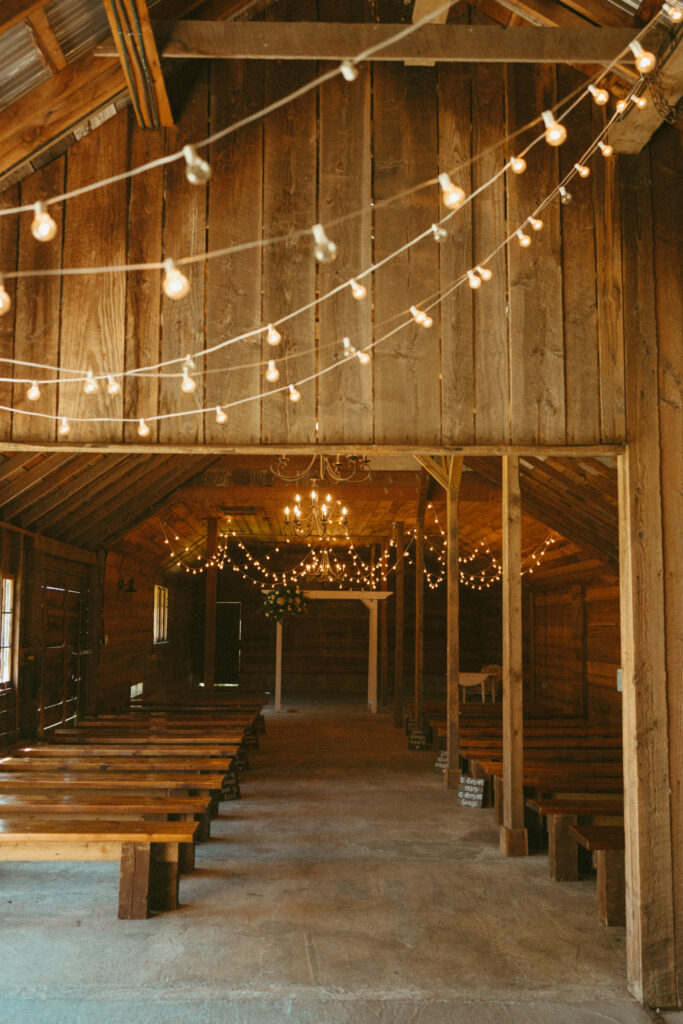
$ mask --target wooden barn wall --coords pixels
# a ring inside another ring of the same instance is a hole
[[[526,666],[525,697],[539,706],[560,714],[584,714],[592,721],[621,721],[621,694],[617,689],[617,669],[621,666],[619,607],[619,588],[616,579],[613,585],[576,585],[555,591],[527,593],[528,625],[526,630],[528,662]]]
[[[100,652],[96,710],[102,712],[122,709],[128,705],[131,686],[143,682],[145,695],[168,694],[192,687],[192,652],[194,603],[191,588],[185,580],[169,580],[145,564],[113,551],[107,557],[104,581],[102,619],[103,642]],[[169,595],[168,642],[154,644],[153,636],[154,584],[168,586]],[[118,586],[122,579],[126,584],[131,578],[136,592],[131,594]]]
[[[451,219],[444,243],[428,237],[366,278],[370,295],[360,303],[345,289],[314,311],[315,298],[387,256],[445,214],[437,185],[411,192],[411,187],[464,163],[453,177],[471,192],[513,155],[506,146],[490,147],[577,87],[576,73],[542,66],[420,67],[380,64],[363,68],[356,83],[338,80],[213,145],[208,155],[214,171],[208,185],[190,186],[180,160],[53,208],[60,232],[52,244],[37,243],[30,234],[30,217],[1,219],[2,271],[163,260],[191,255],[325,224],[340,248],[336,263],[316,265],[310,235],[185,267],[193,288],[187,298],[174,302],[161,295],[161,271],[87,277],[25,278],[10,282],[13,310],[0,321],[0,350],[18,359],[115,372],[185,354],[302,309],[282,330],[281,386],[326,368],[339,354],[343,334],[357,344],[377,343],[368,368],[355,360],[303,387],[298,406],[281,394],[229,408],[227,425],[216,425],[214,413],[152,423],[149,444],[368,443],[396,445],[615,443],[625,439],[619,205],[617,199],[617,161],[593,157],[591,179],[572,183],[573,203],[565,208],[554,202],[542,213],[546,225],[526,251],[514,243],[490,260],[495,277],[476,292],[461,286],[445,298],[430,330],[413,325],[382,342],[411,302],[424,303],[474,265],[525,219],[573,163],[599,126],[594,106],[587,99],[568,117],[569,140],[559,152],[541,143],[529,155],[526,175],[507,174]],[[168,153],[249,113],[307,80],[317,68],[293,62],[195,62],[184,70],[178,127],[161,133],[141,132],[125,110],[3,196],[4,202],[31,202]],[[25,384],[1,385],[0,404],[62,416],[148,417],[224,404],[267,389],[257,361],[279,355],[257,338],[217,350],[199,362],[196,393],[181,396],[177,377],[127,379],[121,395],[84,395],[82,384],[45,389],[39,405],[27,402]],[[0,440],[37,443],[57,441],[54,421],[16,414],[0,420]],[[135,424],[72,424],[69,442],[140,442]]]

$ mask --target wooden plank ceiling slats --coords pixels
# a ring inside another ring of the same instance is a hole
[[[50,519],[49,512],[64,515],[70,506],[82,500],[85,487],[91,489],[97,480],[107,474],[111,479],[111,474],[118,465],[123,473],[126,462],[126,455],[104,459],[100,455],[85,461],[83,471],[69,481],[69,488],[51,491],[42,501],[34,501],[19,518],[20,525],[25,528],[37,523],[41,530],[49,526]]]
[[[5,484],[0,483],[0,508],[4,506],[16,497],[42,480],[60,467],[74,458],[73,454],[52,453],[41,457],[40,461],[29,470],[17,476],[11,481]]]
[[[19,518],[22,512],[30,508],[33,512],[38,502],[59,500],[59,496],[67,493],[73,480],[78,478],[79,474],[99,459],[97,455],[78,455],[65,462],[48,476],[43,478],[38,484],[19,495],[3,506],[3,515],[10,519]]]

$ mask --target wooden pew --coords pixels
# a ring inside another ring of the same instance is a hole
[[[578,843],[594,854],[597,872],[598,905],[599,915],[603,924],[610,926],[625,926],[625,876],[624,831],[623,826],[576,825],[569,828]]]
[[[10,751],[11,756],[47,757],[64,756],[68,757],[79,756],[99,758],[115,757],[155,757],[179,760],[202,758],[222,759],[225,768],[229,768],[239,749],[238,744],[216,746],[212,744],[195,743],[188,745],[180,745],[157,743],[151,741],[112,743],[83,742],[76,744],[55,744],[47,743],[17,746]]]
[[[122,919],[145,919],[151,910],[174,910],[178,904],[179,870],[179,844],[194,844],[195,822],[110,822],[0,821],[0,861],[120,861],[120,875],[118,917]]]
[[[546,818],[548,834],[548,847],[550,874],[552,878],[558,881],[575,881],[579,878],[577,841],[571,832],[571,826],[575,826],[579,817],[600,817],[619,818],[623,817],[623,797],[598,797],[589,795],[557,799],[527,798],[525,805],[541,816]]]

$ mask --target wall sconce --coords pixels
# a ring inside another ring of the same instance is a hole
[[[137,593],[136,589],[134,585],[134,578],[131,577],[127,579],[121,577],[118,582],[118,589],[126,593]]]

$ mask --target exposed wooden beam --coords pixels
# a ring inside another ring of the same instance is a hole
[[[417,463],[432,476],[432,477],[443,489],[447,491],[449,486],[447,473],[444,469],[442,464],[437,458],[433,456],[415,455],[414,457]]]
[[[32,34],[35,44],[39,50],[47,67],[53,75],[64,69],[67,65],[67,61],[43,7],[39,7],[32,11],[26,22],[28,27]]]
[[[372,61],[405,61],[411,57],[440,62],[610,63],[628,44],[634,35],[628,28],[599,28],[589,25],[554,27],[525,26],[509,28],[495,25],[468,25],[449,24],[440,26],[426,25],[373,55]],[[395,36],[401,27],[384,23],[353,24],[284,22],[205,22],[185,20],[173,23],[153,22],[157,34],[166,40],[161,51],[163,57],[217,59],[342,60]],[[113,41],[102,42],[94,52],[102,58],[114,56],[116,52]]]
[[[415,536],[415,627],[414,650],[414,726],[418,731],[422,726],[424,630],[424,525],[430,475],[422,467],[418,495]]]
[[[646,93],[649,100],[647,107],[641,110],[632,106],[625,114],[622,120],[611,127],[607,139],[617,153],[639,153],[650,140],[654,133],[664,121],[660,105],[653,102],[652,91]],[[675,108],[683,93],[683,30],[679,30],[676,44],[666,57],[660,59],[656,87],[659,95],[671,108]]]
[[[129,466],[125,456],[104,458],[95,454],[93,464],[70,482],[68,488],[52,488],[46,497],[42,500],[33,500],[25,513],[20,516],[20,523],[24,526],[36,523],[58,508],[61,515],[65,505],[79,502],[82,498],[80,493],[86,487],[90,489],[97,480],[106,477],[110,479],[112,471],[119,466],[122,473],[124,465]]]
[[[455,456],[449,459],[447,470],[447,651],[447,764],[445,772],[445,783],[448,788],[458,788],[460,773],[459,694],[459,599],[460,577],[459,550],[459,500],[464,458]]]
[[[2,514],[11,519],[40,502],[47,499],[46,494],[53,500],[55,494],[65,496],[69,491],[69,483],[73,475],[83,469],[87,469],[93,462],[100,459],[98,454],[79,456],[63,464],[52,473],[43,477],[39,485],[33,488],[26,490],[4,506]]]
[[[2,34],[44,7],[46,0],[4,0],[0,6],[0,34]]]
[[[444,4],[439,0],[415,0],[412,18],[413,23],[418,23],[426,17],[433,14]],[[434,66],[434,61],[417,58],[413,58],[405,61],[406,66]],[[441,10],[438,15],[432,16],[430,24],[445,24],[449,13],[449,9]]]
[[[115,498],[120,486],[119,480],[125,476],[127,485],[145,473],[154,463],[153,457],[142,458],[134,455],[117,464],[108,466],[106,472],[91,480],[86,496],[82,494],[80,488],[74,488],[73,492],[65,496],[60,504],[33,522],[32,529],[58,536],[97,510],[100,504],[108,505]]]
[[[2,507],[29,488],[33,487],[38,482],[65,463],[73,459],[73,453],[63,454],[54,453],[48,456],[29,470],[21,474],[13,480],[4,484],[0,483],[0,507]]]
[[[404,685],[404,583],[405,573],[403,552],[405,543],[403,522],[395,522],[394,527],[394,537],[396,556],[395,587],[395,638],[394,661],[394,684],[393,703],[394,723],[395,727],[401,727],[402,723],[403,689]]]
[[[103,0],[115,44],[138,123],[141,128],[171,127],[174,123],[169,100],[161,68],[161,64],[147,6],[146,0]]]
[[[217,570],[215,563],[207,565],[205,576],[205,607],[204,630],[204,655],[203,678],[206,687],[213,687],[215,680],[216,628]],[[206,556],[208,564],[218,551],[218,520],[214,517],[208,517],[207,524]]]

